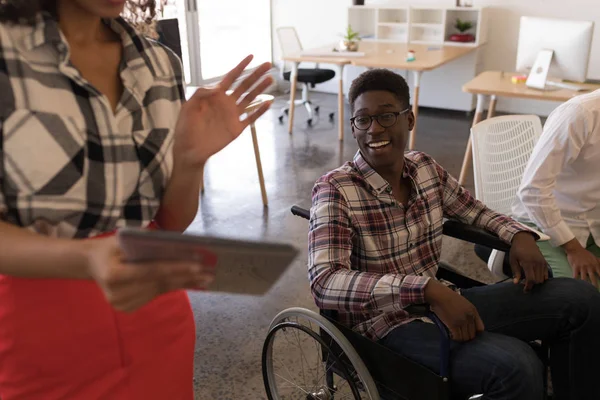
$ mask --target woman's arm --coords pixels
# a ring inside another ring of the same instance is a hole
[[[175,155],[173,172],[165,193],[162,198],[161,205],[155,217],[155,221],[161,229],[182,232],[187,228],[196,216],[198,208],[200,192],[200,184],[202,179],[203,167],[196,166],[187,164]]]
[[[89,279],[90,275],[87,269],[86,243],[79,241],[46,237],[4,222],[0,221],[0,274],[26,278],[45,278],[50,279],[54,278],[67,279]]]

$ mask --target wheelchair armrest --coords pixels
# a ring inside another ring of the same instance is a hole
[[[310,219],[310,210],[309,210],[295,205],[291,207],[291,210],[292,214],[306,219]]]
[[[472,243],[481,245],[505,252],[510,251],[510,245],[504,242],[497,236],[481,228],[453,220],[449,220],[443,223],[443,234],[452,237]]]

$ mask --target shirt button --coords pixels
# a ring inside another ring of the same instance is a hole
[[[391,193],[392,192],[392,188],[391,187],[387,187],[386,190],[387,193]]]

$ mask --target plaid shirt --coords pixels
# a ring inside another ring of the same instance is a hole
[[[69,47],[55,20],[41,13],[33,26],[0,23],[0,219],[48,235],[72,238],[88,237],[124,226],[145,226],[153,219],[172,171],[172,154],[173,131],[184,96],[181,63],[174,54],[161,45],[137,34],[122,18],[104,21],[121,38],[123,49],[120,73],[125,90],[115,113],[106,97],[82,77],[70,61]]]
[[[448,217],[484,228],[510,243],[514,234],[527,229],[510,218],[494,212],[478,201],[428,155],[418,152],[410,152],[405,155],[404,176],[410,178],[414,186],[406,208],[397,202],[391,192],[391,187],[364,159],[359,151],[352,161],[321,177],[313,188],[309,238],[309,277],[314,298],[319,308],[338,310],[340,322],[374,340],[381,339],[393,328],[416,319],[403,310],[410,304],[424,304],[424,290],[428,280],[435,279],[441,252],[443,218]]]

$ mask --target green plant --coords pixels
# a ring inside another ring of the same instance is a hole
[[[455,25],[455,27],[459,32],[463,33],[467,31],[473,27],[473,23],[472,23],[469,21],[461,21],[460,18],[457,18]]]
[[[350,42],[360,41],[361,39],[359,33],[353,30],[349,24],[346,31],[346,33],[344,36],[344,40]]]

